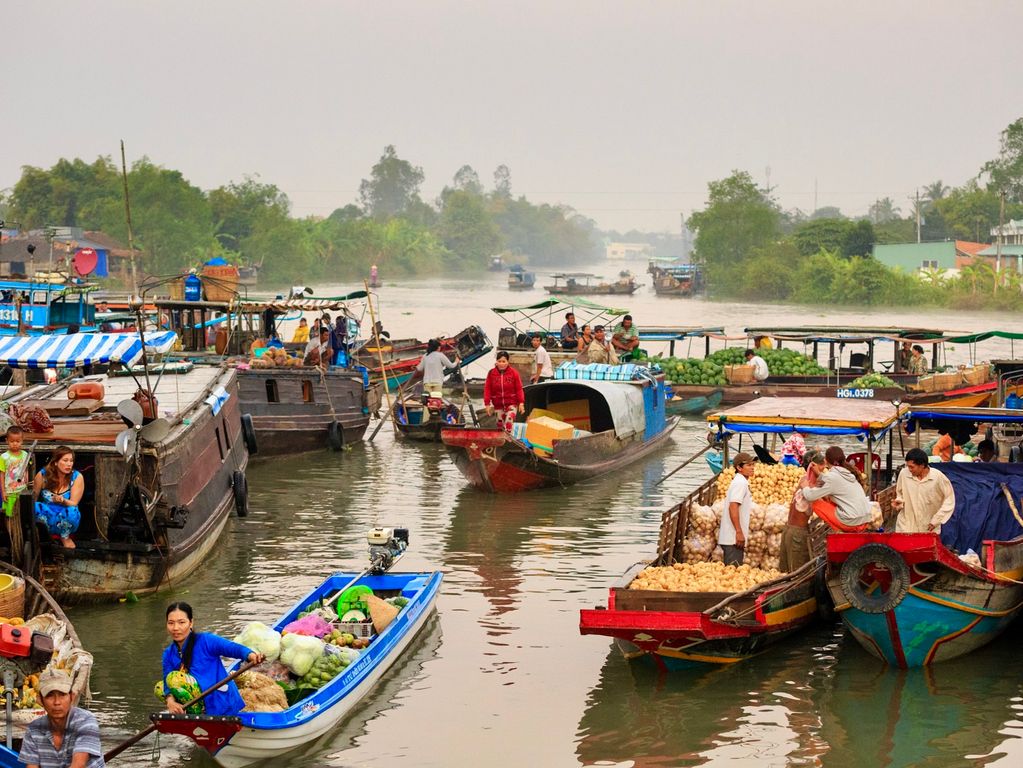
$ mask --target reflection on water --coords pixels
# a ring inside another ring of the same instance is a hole
[[[389,429],[348,451],[253,463],[249,473],[251,515],[232,521],[207,567],[171,592],[133,604],[76,608],[70,613],[84,641],[95,654],[95,706],[108,745],[147,725],[165,637],[163,611],[169,599],[186,599],[195,606],[198,626],[232,636],[251,620],[273,620],[332,569],[360,570],[366,561],[365,530],[374,525],[407,525],[413,543],[400,569],[445,571],[437,617],[408,660],[391,670],[382,686],[330,737],[274,765],[381,765],[438,766],[703,765],[756,760],[766,765],[1010,765],[1023,760],[1018,663],[1013,652],[1021,637],[1019,630],[978,654],[925,672],[890,673],[831,626],[792,639],[763,656],[729,669],[662,677],[619,658],[605,638],[578,635],[578,609],[606,603],[607,588],[629,565],[652,554],[662,511],[710,476],[701,459],[658,486],[656,482],[704,444],[705,423],[690,419],[676,429],[669,448],[624,472],[576,487],[500,497],[472,492],[440,446],[396,442]],[[480,321],[496,337],[488,307],[509,302],[498,275],[449,285],[460,292],[456,309],[435,280],[382,289],[384,323],[398,335],[427,335]],[[823,322],[818,310],[676,302],[640,294],[629,301],[640,324]],[[211,764],[187,742],[163,737],[160,766]],[[151,740],[118,759],[122,765],[150,765]],[[904,313],[871,321],[932,325],[939,317]],[[956,317],[955,326],[976,330],[997,324],[983,317]],[[1023,331],[1023,324],[1005,322],[1000,327]],[[852,321],[840,312],[828,321]]]

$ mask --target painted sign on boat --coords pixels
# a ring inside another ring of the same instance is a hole
[[[868,399],[874,398],[874,389],[868,388],[861,389],[839,388],[836,392],[836,397],[841,398]]]

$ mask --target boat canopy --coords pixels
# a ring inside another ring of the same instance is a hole
[[[938,343],[954,340],[945,336],[945,331],[933,329],[902,327],[837,326],[775,326],[770,327],[748,327],[744,329],[748,337],[766,336],[786,341],[852,343],[868,343],[874,341],[909,341],[929,343]]]
[[[717,430],[719,435],[729,433],[787,433],[797,431],[805,434],[828,435],[846,435],[877,438],[885,434],[910,408],[905,404],[894,405],[889,401],[817,397],[762,397],[755,400],[708,416],[709,427]]]
[[[732,338],[724,335],[724,328],[720,326],[713,327],[685,326],[640,326],[639,331],[640,339],[644,341],[675,341],[690,338],[701,338],[708,337],[722,339]]]
[[[1018,340],[1023,339],[1023,333],[1014,333],[995,330],[947,338],[944,340],[954,343],[974,343],[986,340],[992,338],[999,338],[1013,340]]]
[[[596,433],[614,429],[616,435],[624,438],[635,434],[644,435],[646,424],[643,387],[641,383],[626,383],[606,381],[566,380],[554,380],[525,387],[525,406],[528,414],[535,408],[547,409],[553,404],[583,400],[588,402],[589,409],[590,431]]]
[[[49,335],[10,337],[0,339],[0,362],[14,368],[72,368],[93,364],[120,363],[129,367],[143,356],[143,346],[138,333],[78,333],[67,335]],[[167,353],[175,343],[177,336],[174,332],[166,331],[146,335],[145,350],[152,353]]]
[[[577,297],[553,296],[547,299],[528,305],[516,307],[496,307],[491,309],[520,332],[526,332],[534,328],[549,332],[559,331],[564,317],[554,318],[559,313],[572,311],[579,315],[578,323],[580,327],[584,324],[594,325],[629,313],[629,309],[608,307]],[[519,324],[526,326],[520,328]]]

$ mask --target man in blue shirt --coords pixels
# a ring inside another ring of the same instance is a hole
[[[40,677],[39,686],[42,702],[46,715],[35,720],[27,727],[19,758],[19,762],[27,764],[28,768],[99,768],[105,765],[100,743],[98,722],[91,713],[72,704],[72,682],[70,677],[64,670],[46,670]]]

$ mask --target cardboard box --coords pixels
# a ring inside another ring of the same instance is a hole
[[[541,416],[526,423],[526,439],[533,447],[537,455],[549,457],[553,450],[553,444],[555,440],[569,439],[573,437],[574,427],[568,423],[547,417]]]
[[[548,406],[548,410],[556,414],[556,418],[570,424],[577,429],[588,431],[592,429],[590,417],[589,402],[585,399],[580,399],[555,403]]]
[[[526,421],[528,422],[538,418],[545,417],[556,420],[562,420],[559,414],[553,411],[540,408],[534,408],[527,416]]]

